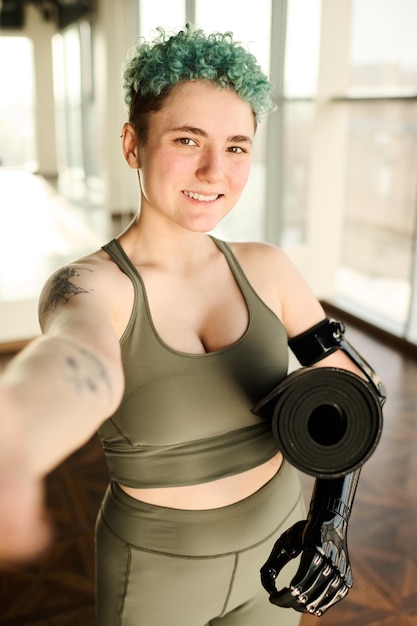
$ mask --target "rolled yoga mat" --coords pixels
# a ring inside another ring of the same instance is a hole
[[[282,453],[290,463],[303,472],[319,478],[335,478],[343,476],[363,465],[377,447],[382,431],[382,408],[377,394],[369,383],[349,371],[336,368],[302,368],[290,374],[263,400],[255,406],[252,412],[263,417],[271,419],[273,433]]]

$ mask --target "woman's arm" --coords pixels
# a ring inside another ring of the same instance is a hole
[[[316,478],[307,520],[301,520],[280,536],[266,562],[261,569],[261,580],[273,604],[319,615],[344,598],[352,585],[352,576],[347,545],[347,529],[360,472],[360,467],[345,475],[332,478]],[[297,338],[324,321],[326,317],[324,310],[311,290],[285,253],[274,247],[259,245],[242,254],[242,262],[253,285],[263,299],[280,317],[290,340]],[[306,366],[338,368],[348,370],[368,380],[364,370],[341,349],[337,349],[320,361],[306,362]],[[296,556],[300,556],[299,567],[289,586],[278,590],[276,586],[276,578],[284,567]],[[271,419],[275,406],[275,401],[270,395],[267,399]],[[385,395],[375,396],[374,401],[383,403]],[[256,407],[253,412],[268,417],[266,413],[258,413]],[[324,419],[322,429],[326,428],[327,423]],[[293,407],[299,408],[299,404],[294,403]],[[306,352],[304,344],[302,352]]]
[[[2,397],[7,399],[8,412],[21,430],[20,440],[25,443],[32,471],[39,476],[48,472],[89,439],[98,427],[118,407],[123,389],[123,373],[121,364],[119,343],[111,321],[111,312],[106,299],[100,296],[101,287],[99,277],[95,279],[95,272],[87,264],[61,268],[49,280],[42,293],[39,307],[41,324],[44,335],[33,342],[12,361],[1,378]],[[2,419],[11,419],[5,414]]]
[[[120,403],[124,386],[119,343],[112,324],[112,312],[106,293],[112,288],[101,277],[100,264],[85,262],[60,269],[48,281],[41,295],[39,309],[43,336],[34,341],[12,360],[0,378],[0,560],[32,556],[44,546],[48,535],[43,513],[41,479],[74,451],[83,445]]]

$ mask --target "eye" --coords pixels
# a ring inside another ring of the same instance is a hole
[[[197,144],[195,140],[189,137],[180,137],[175,140],[175,142],[181,145],[188,146],[196,146]]]
[[[228,148],[228,151],[233,153],[236,154],[242,154],[246,153],[246,150],[239,146],[232,146]]]

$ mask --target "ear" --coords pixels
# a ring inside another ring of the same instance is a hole
[[[136,132],[133,126],[129,123],[124,123],[122,130],[122,144],[123,154],[125,159],[129,166],[133,169],[140,169],[139,155],[138,144]]]

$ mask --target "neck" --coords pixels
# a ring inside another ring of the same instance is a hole
[[[140,213],[137,217],[120,236],[119,240],[134,263],[138,265],[179,266],[194,264],[199,264],[206,261],[208,256],[213,253],[214,245],[210,237],[205,233],[190,231],[172,222],[167,224],[165,220],[149,220],[146,213]]]

